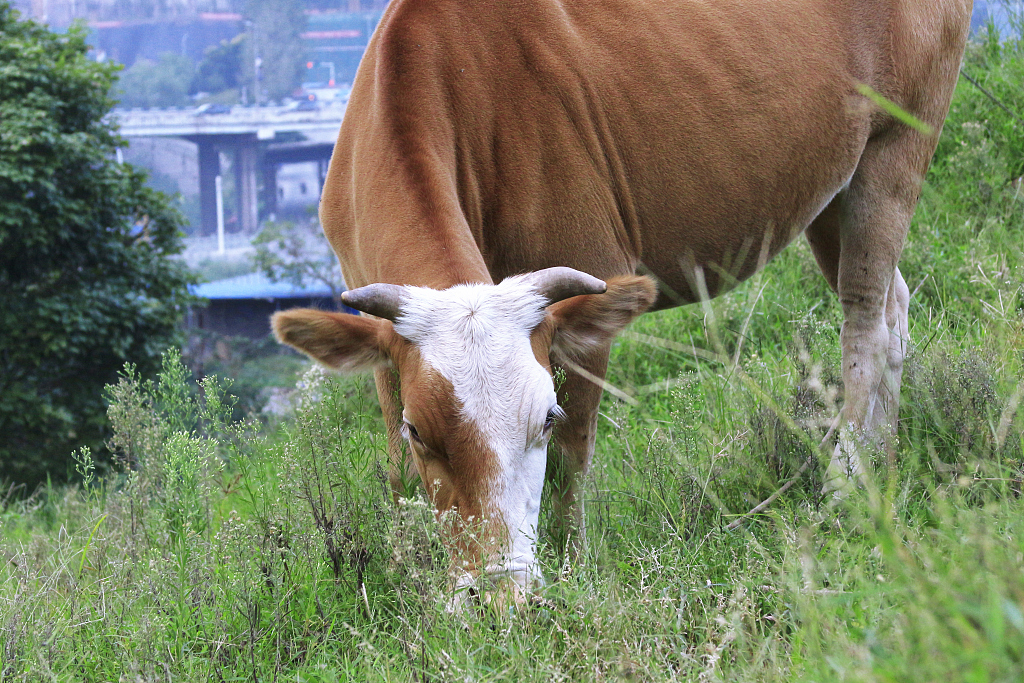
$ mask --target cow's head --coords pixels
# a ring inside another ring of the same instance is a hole
[[[278,340],[337,370],[356,371],[388,364],[398,372],[401,388],[403,431],[410,447],[413,464],[439,512],[455,510],[463,528],[476,528],[475,547],[468,547],[465,533],[454,533],[452,540],[457,567],[465,578],[484,573],[511,577],[524,590],[540,579],[534,553],[539,507],[545,473],[547,444],[563,410],[557,405],[550,358],[571,358],[602,347],[629,322],[649,307],[655,298],[655,284],[646,277],[622,276],[605,282],[570,268],[552,268],[506,279],[498,284],[463,284],[443,290],[378,283],[344,293],[344,302],[376,318],[301,309],[274,314],[273,327]]]

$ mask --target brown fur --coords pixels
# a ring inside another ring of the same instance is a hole
[[[491,484],[496,472],[495,457],[475,427],[461,419],[461,406],[450,383],[438,373],[422,364],[415,352],[400,367],[403,401],[409,422],[416,426],[420,440],[409,439],[413,464],[438,511],[453,510],[456,514],[450,538],[463,569],[472,572],[477,572],[507,539],[506,528],[497,512],[488,505]]]
[[[359,69],[324,189],[320,217],[351,288],[378,282],[445,288],[460,282],[494,282],[514,274],[563,264],[605,279],[647,273],[659,283],[655,309],[686,303],[723,291],[749,276],[806,228],[816,259],[843,303],[844,425],[865,430],[894,419],[906,334],[907,290],[896,266],[921,184],[937,140],[908,129],[857,92],[866,85],[930,125],[941,129],[956,80],[970,17],[971,0],[525,0],[521,2],[467,2],[463,0],[392,0]],[[552,349],[600,378],[607,363],[608,334],[644,308],[653,295],[649,285],[635,278],[622,282],[621,293],[578,298],[554,307],[534,336],[534,354],[545,365]],[[555,437],[563,461],[557,513],[581,519],[574,491],[575,476],[589,466],[600,390],[571,372],[560,393],[570,417]],[[336,346],[320,339],[315,354],[338,362]],[[389,425],[393,463],[402,462],[396,427]],[[364,364],[379,346],[372,346],[349,365]],[[411,400],[404,368],[400,367],[403,398]],[[402,411],[389,404],[384,413],[395,418]],[[447,426],[452,414],[432,416]],[[321,321],[317,335],[335,329]],[[278,333],[289,344],[299,337]]]
[[[394,333],[390,322],[369,318],[321,311],[314,309],[293,309],[273,314],[271,324],[276,339],[281,343],[294,347],[326,366],[343,372],[356,372],[370,369],[390,360],[391,348],[400,340]]]
[[[379,281],[445,287],[463,280],[486,281],[552,265],[568,265],[603,278],[644,267],[663,284],[663,305],[696,300],[684,263],[715,264],[731,275],[727,280],[708,268],[708,289],[712,293],[754,272],[765,231],[771,232],[770,257],[801,231],[854,170],[868,138],[897,125],[855,91],[864,82],[933,125],[941,126],[969,13],[966,2],[941,13],[929,3],[887,0],[733,0],[468,3],[455,0],[399,0],[392,2],[361,66],[324,192],[322,219],[352,287]],[[948,47],[944,25],[958,27]]]
[[[574,297],[549,307],[549,313],[554,323],[554,334],[551,349],[555,356],[573,359],[594,351],[606,344],[636,317],[649,309],[657,297],[657,291],[652,279],[641,276],[619,276],[607,280],[608,289],[605,294]]]

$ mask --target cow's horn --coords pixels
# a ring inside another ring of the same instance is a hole
[[[341,293],[342,302],[354,309],[395,322],[399,314],[401,301],[403,297],[405,288],[398,285],[382,283],[376,283]]]
[[[583,272],[567,267],[553,267],[531,273],[525,277],[526,281],[533,285],[539,294],[547,299],[547,306],[572,297],[587,294],[600,294],[605,292],[607,287],[604,281]]]

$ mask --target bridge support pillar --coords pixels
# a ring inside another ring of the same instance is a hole
[[[243,234],[253,234],[258,228],[257,179],[257,171],[258,145],[256,136],[245,136],[240,138],[236,150],[236,193],[238,205],[239,226]]]
[[[277,213],[277,175],[279,164],[269,160],[265,159],[262,165],[263,185],[263,197],[264,215],[268,217]]]
[[[201,224],[197,233],[204,235],[214,234],[217,228],[216,177],[221,173],[219,151],[212,140],[201,136],[196,136],[194,140],[198,147],[199,185]]]

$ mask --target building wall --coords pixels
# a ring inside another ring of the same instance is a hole
[[[188,17],[203,13],[244,12],[245,0],[14,0],[12,4],[27,17],[59,26],[65,26],[75,19],[83,19],[90,21],[161,19]],[[387,0],[306,0],[305,5],[310,13],[329,12],[348,12],[352,13],[380,11],[387,5]]]
[[[321,188],[317,162],[304,162],[300,163],[282,165],[279,169],[277,175],[277,208],[279,214],[305,214],[306,210],[318,205]]]
[[[309,307],[335,311],[334,301],[329,298],[290,298],[273,300],[259,299],[225,299],[211,300],[208,306],[191,308],[186,324],[187,328],[199,329],[230,336],[241,336],[253,339],[262,339],[271,333],[269,318],[276,311],[299,307]]]
[[[84,19],[90,21],[140,19],[160,19],[193,16],[201,12],[219,12],[240,11],[242,0],[162,0],[158,2],[151,0],[16,0],[15,4],[24,14],[37,20],[57,26],[67,26],[75,19]]]
[[[198,176],[199,178],[197,147],[194,143],[176,138],[131,138],[129,142],[129,146],[123,150],[123,157],[125,162],[144,167],[172,178],[178,183],[178,189],[183,195],[194,196],[199,194]]]

